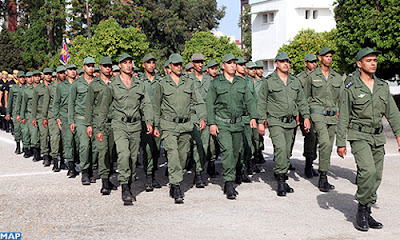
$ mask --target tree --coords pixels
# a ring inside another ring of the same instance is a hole
[[[185,62],[191,62],[191,57],[194,53],[199,52],[203,54],[206,63],[211,60],[214,60],[220,63],[222,62],[222,58],[226,53],[231,53],[235,56],[244,56],[241,50],[235,43],[231,42],[229,37],[225,36],[218,37],[214,36],[211,32],[197,32],[193,34],[192,39],[186,42],[185,46],[186,46],[182,56]]]
[[[376,50],[382,51],[382,54],[378,56],[378,76],[385,78],[393,77],[397,73],[399,73],[400,43],[400,5],[398,0],[353,1],[337,0],[337,5],[335,9],[335,15],[338,33],[337,38],[338,52],[342,60],[341,65],[346,72],[350,72],[354,71],[356,61],[355,57],[358,50],[365,47],[370,47]]]
[[[10,34],[6,28],[3,28],[3,29],[0,35],[0,69],[6,71],[10,73],[14,70],[25,70],[24,67],[24,63],[20,55],[19,51],[11,37]]]
[[[297,74],[305,70],[304,62],[304,58],[306,54],[313,53],[318,56],[320,50],[325,47],[329,47],[337,52],[336,40],[336,30],[332,30],[329,32],[316,33],[315,30],[308,29],[306,30],[301,30],[288,44],[284,44],[279,50],[279,52],[283,51],[287,52],[291,60],[291,67],[293,74]],[[340,58],[338,54],[333,54],[332,68],[336,71],[343,73],[339,67],[340,63]]]
[[[242,46],[244,46],[244,58],[249,62],[252,58],[252,31],[251,16],[250,11],[251,13],[251,5],[246,5],[240,17],[238,26],[241,27],[242,31]]]

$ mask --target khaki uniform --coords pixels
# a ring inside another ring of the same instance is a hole
[[[23,146],[23,148],[30,148],[30,142],[29,125],[25,124],[23,124],[20,121],[21,131],[21,135]],[[25,85],[23,85],[17,95],[17,98],[15,108],[15,116],[21,116],[21,109],[23,98],[24,93],[25,89],[29,86]],[[21,120],[22,121],[22,117]]]
[[[32,123],[33,118],[32,117],[32,103],[34,88],[33,84],[25,88],[23,93],[21,109],[20,115],[21,119],[26,119],[26,123],[24,124],[28,127],[24,129],[28,132],[24,133],[30,136],[30,145],[29,147],[35,148],[39,148],[40,145],[39,140],[39,132],[38,128],[33,126]]]
[[[8,103],[6,111],[6,115],[8,115],[12,116],[13,120],[14,128],[14,137],[15,141],[19,143],[22,140],[21,123],[16,120],[16,117],[20,114],[18,113],[17,115],[17,101],[19,92],[20,92],[24,85],[20,86],[16,83],[14,86],[10,88],[8,96]]]
[[[36,121],[39,130],[40,136],[40,146],[41,152],[44,156],[49,155],[49,145],[48,143],[49,129],[44,127],[43,122],[44,119],[46,119],[44,116],[48,114],[43,111],[44,101],[44,96],[47,91],[47,86],[43,83],[39,83],[34,89],[32,101],[32,120]]]

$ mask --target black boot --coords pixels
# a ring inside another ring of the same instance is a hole
[[[170,191],[170,196],[175,199],[175,204],[179,204],[183,203],[184,197],[184,195],[180,187],[180,185],[177,185],[171,184]]]
[[[37,162],[43,159],[41,157],[40,154],[40,149],[36,147],[34,148],[33,149],[33,157],[34,155],[33,160],[35,162]]]
[[[196,172],[195,175],[194,179],[194,183],[197,189],[198,188],[204,188],[205,186],[205,184],[202,178],[202,176],[200,172]]]
[[[44,160],[43,163],[44,167],[49,167],[51,164],[51,160],[49,155],[45,155],[43,156]]]
[[[250,183],[252,182],[245,170],[242,170],[241,172],[241,176],[242,182],[246,183]]]
[[[224,190],[224,194],[226,194],[227,199],[234,200],[236,199],[237,193],[233,185],[233,182],[231,181],[227,181],[226,183],[225,181]]]
[[[328,180],[327,179],[327,172],[320,172],[320,175],[318,187],[320,191],[324,192],[328,192],[333,189],[335,189],[334,185],[329,184]]]
[[[90,183],[96,183],[96,179],[99,179],[98,174],[98,173],[97,169],[89,169],[88,174],[89,172],[89,177]]]
[[[16,142],[16,148],[15,153],[17,154],[21,154],[22,152],[21,151],[20,142]]]
[[[276,174],[277,184],[277,195],[280,196],[286,196],[286,178],[285,174]]]
[[[155,173],[153,173],[152,176],[152,184],[153,188],[161,188],[161,184],[157,181],[155,177]]]
[[[32,153],[31,148],[24,148],[24,153],[23,157],[25,158],[29,158],[32,157]]]
[[[59,161],[59,168],[62,170],[66,170],[68,168],[65,163],[65,159],[60,156],[57,157],[57,158]]]
[[[122,199],[124,203],[124,205],[132,205],[132,200],[133,200],[129,185],[130,184],[122,184]]]
[[[151,174],[146,174],[146,178],[145,189],[146,192],[150,192],[154,190],[153,185],[153,178]]]
[[[68,169],[67,176],[70,178],[75,178],[78,174],[78,173],[75,168],[75,163],[71,161],[67,163],[68,165]]]
[[[368,231],[369,227],[368,223],[368,219],[369,213],[367,205],[358,204],[358,209],[356,217],[356,228],[361,231]]]
[[[313,161],[312,158],[308,158],[307,156],[306,160],[305,167],[304,171],[306,178],[313,178],[314,174],[313,173],[312,165]]]
[[[368,207],[368,223],[369,227],[375,229],[379,229],[383,228],[383,224],[379,222],[378,222],[371,216],[372,212],[371,211],[371,207]]]
[[[82,185],[90,185],[89,173],[87,169],[83,170],[82,169],[81,175],[81,179]]]
[[[110,195],[111,191],[110,183],[108,178],[104,179],[102,179],[102,187],[100,191],[102,194],[103,195]]]
[[[211,177],[209,178],[214,178],[216,177],[215,162],[213,161],[209,161],[208,163],[207,170],[207,174]]]
[[[290,163],[288,170],[294,171],[297,169],[291,164]]]
[[[61,170],[59,166],[59,161],[57,157],[55,158],[53,158],[54,166],[53,164],[53,169],[51,169],[55,172],[60,172]]]

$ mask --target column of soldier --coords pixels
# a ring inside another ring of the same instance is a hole
[[[195,53],[183,71],[183,58],[178,54],[172,54],[164,65],[165,76],[160,76],[155,68],[156,59],[151,53],[144,56],[142,62],[144,73],[138,73],[131,56],[126,53],[119,56],[117,67],[108,56],[101,57],[98,68],[93,58],[88,57],[83,60],[83,68],[79,69],[73,64],[57,67],[55,74],[50,68],[29,72],[15,71],[13,76],[3,72],[2,127],[8,131],[8,123],[12,117],[13,132],[17,146],[15,152],[35,161],[43,160],[43,165],[47,167],[53,164],[53,172],[68,168],[67,177],[72,178],[80,174],[82,185],[89,185],[101,177],[102,182],[101,193],[108,196],[116,188],[109,179],[114,170],[113,163],[117,158],[118,180],[122,188],[122,199],[125,205],[131,205],[135,199],[130,188],[135,180],[138,152],[142,147],[146,192],[161,187],[155,177],[159,159],[161,140],[167,157],[167,171],[170,188],[170,195],[176,203],[183,203],[184,195],[180,186],[186,168],[194,172],[194,184],[198,189],[206,186],[202,174],[207,161],[207,173],[212,178],[216,178],[215,162],[221,152],[224,185],[223,191],[228,199],[236,199],[237,193],[233,183],[251,182],[249,175],[260,172],[259,165],[264,163],[263,150],[263,136],[267,127],[273,145],[275,166],[273,170],[277,181],[277,196],[284,196],[295,191],[286,182],[296,130],[299,125],[304,137],[305,178],[319,177],[318,189],[323,192],[328,192],[335,188],[327,179],[335,134],[339,153],[342,158],[346,153],[345,143],[347,130],[358,168],[356,198],[359,203],[356,222],[357,229],[365,231],[369,228],[382,228],[382,224],[374,220],[371,215],[371,207],[376,201],[376,192],[382,177],[383,148],[382,117],[386,115],[400,144],[400,116],[386,84],[375,77],[377,52],[370,48],[361,49],[356,55],[357,65],[356,71],[343,82],[342,76],[331,68],[332,56],[335,52],[329,48],[322,48],[318,57],[313,54],[307,54],[304,59],[305,71],[296,76],[290,75],[290,58],[286,52],[279,52],[275,59],[275,71],[264,79],[262,62],[247,62],[241,57],[236,57],[229,53],[223,57],[220,72],[218,63],[212,59],[206,66],[202,53]],[[312,164],[317,157],[317,146],[319,150],[319,170],[315,171]],[[187,164],[188,155],[192,164]]]

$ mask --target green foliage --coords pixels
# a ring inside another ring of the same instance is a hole
[[[82,66],[83,59],[89,56],[93,57],[98,64],[102,56],[110,56],[116,64],[120,54],[125,52],[131,55],[136,65],[139,65],[143,56],[147,53],[149,46],[145,35],[138,29],[132,26],[125,28],[120,27],[115,19],[110,19],[99,23],[92,38],[87,39],[80,35],[76,37],[72,43],[68,46],[71,58],[68,61],[68,63],[73,63],[78,66]]]
[[[246,5],[240,17],[238,26],[241,27],[242,31],[242,43],[244,47],[244,58],[249,62],[252,58],[252,31],[251,16],[250,11],[251,13],[251,5]]]
[[[235,56],[243,56],[241,49],[234,43],[230,43],[230,38],[226,36],[217,37],[212,34],[214,33],[208,32],[197,32],[193,34],[192,39],[186,42],[184,52],[181,54],[185,62],[191,62],[191,57],[194,53],[198,52],[203,54],[205,59],[206,64],[209,60],[214,60],[220,63],[222,62],[222,58],[226,53],[231,53]]]
[[[336,37],[336,31],[335,29],[329,32],[316,33],[313,29],[309,29],[305,30],[302,30],[291,40],[289,44],[282,46],[279,50],[279,52],[283,51],[287,52],[291,60],[291,66],[292,70],[295,75],[305,70],[304,59],[305,55],[310,53],[314,53],[317,57],[320,50],[325,47],[329,47],[337,52],[337,48],[335,39]],[[332,63],[331,67],[336,71],[341,72],[339,68],[339,64],[340,58],[338,54],[334,54]]]
[[[398,0],[355,1],[337,0],[335,11],[335,15],[338,33],[337,42],[340,56],[342,60],[342,67],[346,72],[350,72],[354,71],[356,61],[355,57],[358,50],[365,47],[370,47],[376,50],[382,51],[382,55],[378,56],[378,70],[377,75],[386,78],[393,77],[395,73],[399,73],[400,43],[400,5]]]
[[[24,66],[23,61],[20,55],[20,53],[14,42],[10,36],[10,33],[6,30],[8,29],[3,29],[0,35],[0,70],[2,71],[4,70],[12,74],[12,70],[24,70]]]

